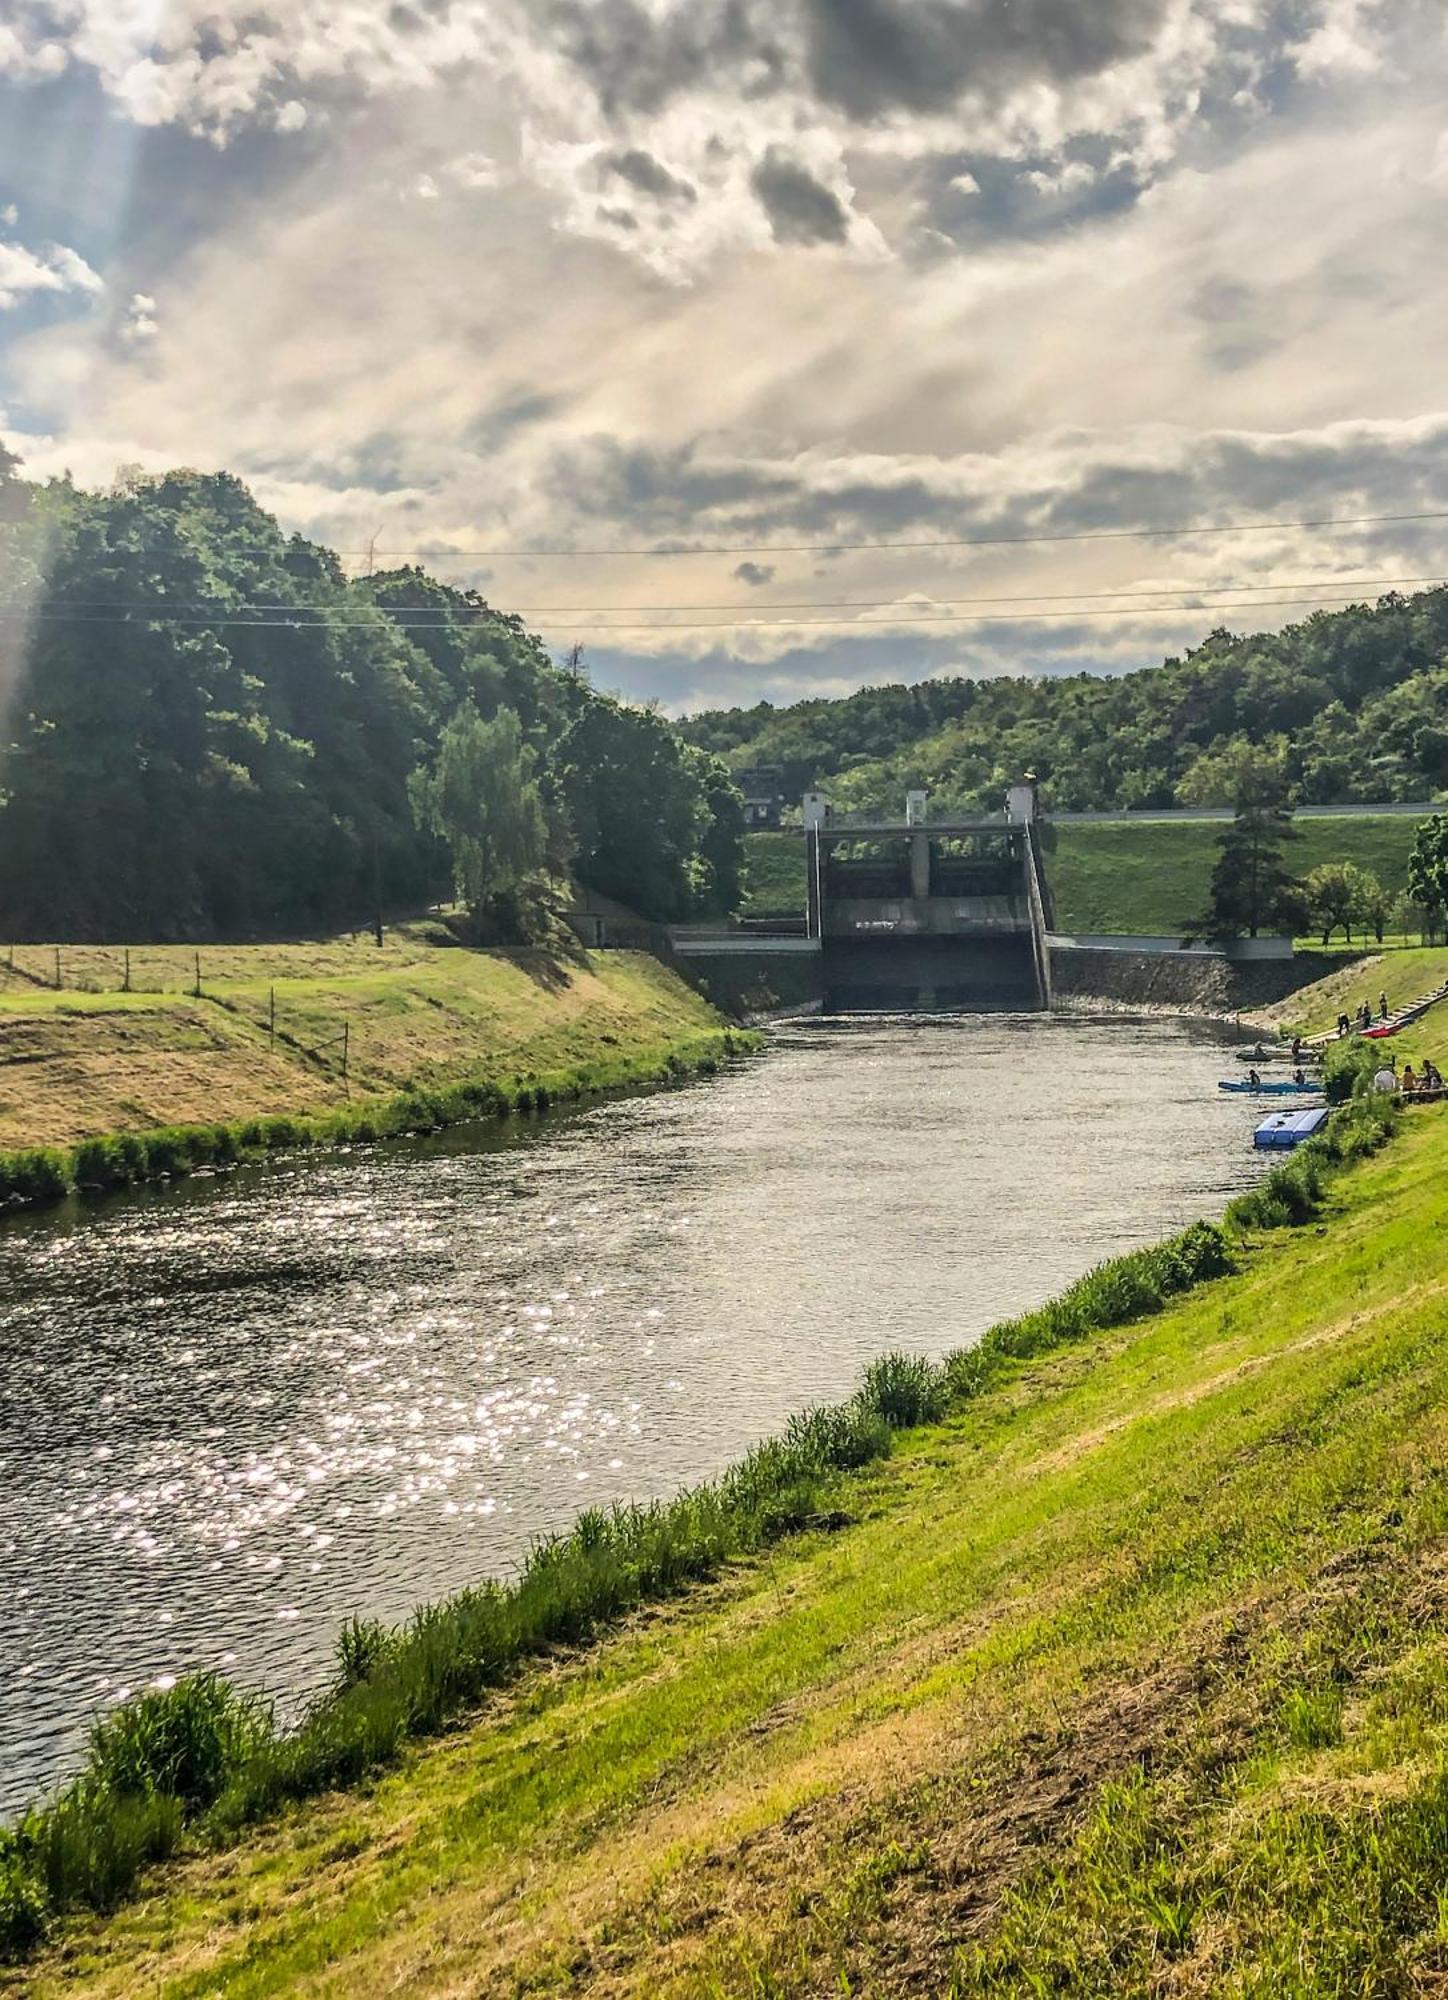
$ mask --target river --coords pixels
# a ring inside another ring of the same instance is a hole
[[[1260,1169],[1249,1142],[1258,1107],[1215,1091],[1217,1076],[1241,1071],[1214,1030],[1177,1021],[1028,1016],[834,1019],[779,1029],[767,1054],[679,1090],[609,1102],[537,1125],[272,1163],[0,1224],[3,1373],[0,1402],[0,1808],[11,1810],[75,1765],[89,1714],[127,1692],[199,1666],[216,1666],[291,1703],[327,1674],[336,1627],[353,1612],[391,1619],[482,1574],[507,1571],[538,1533],[566,1526],[582,1505],[668,1491],[719,1469],[801,1405],[846,1394],[869,1357],[889,1346],[938,1355],[1052,1294],[1096,1261],[1215,1212]]]

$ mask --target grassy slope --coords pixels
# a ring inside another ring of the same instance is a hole
[[[1410,947],[1372,954],[1301,989],[1274,1008],[1250,1019],[1257,1027],[1284,1026],[1288,1032],[1315,1034],[1332,1028],[1340,1012],[1353,1013],[1366,1000],[1377,1013],[1380,996],[1386,992],[1390,1011],[1440,986],[1448,977],[1448,948]],[[1443,1066],[1448,1036],[1448,1003],[1441,1003],[1391,1041],[1391,1050],[1395,1055],[1429,1053]]]
[[[1176,824],[1062,824],[1055,829],[1056,847],[1047,861],[1059,926],[1063,931],[1175,933],[1205,908],[1220,827],[1208,821]],[[1350,861],[1374,873],[1393,894],[1405,888],[1407,862],[1416,822],[1400,817],[1302,820],[1297,821],[1299,837],[1290,850],[1290,866],[1300,874],[1328,861]]]
[[[1173,934],[1205,907],[1219,827],[1211,822],[1143,823],[1138,825],[1075,823],[1058,825],[1048,863],[1059,929],[1070,932]],[[1326,861],[1349,860],[1372,872],[1395,894],[1403,889],[1415,822],[1399,817],[1298,821],[1300,836],[1291,853],[1291,865],[1302,874]],[[796,836],[764,833],[748,836],[747,915],[801,914],[804,902],[803,842]]]
[[[1448,1275],[1444,1114],[1420,1111],[1391,1151],[1339,1183],[1329,1227],[1274,1236],[1245,1268],[1154,1320],[1034,1367],[947,1425],[911,1435],[860,1488],[855,1524],[804,1540],[530,1680],[468,1730],[419,1752],[371,1792],[309,1807],[233,1855],[195,1859],[160,1877],[151,1900],[70,1936],[65,1951],[25,1976],[25,1991],[191,1994],[580,1991],[666,1995],[1018,1991],[1256,1993],[1396,1990],[1444,1963],[1438,1895],[1448,1805],[1448,1352],[1441,1339]]]
[[[801,835],[764,832],[746,835],[746,865],[745,900],[741,913],[745,916],[802,916],[805,909],[805,844]]]
[[[700,997],[649,956],[608,952],[564,969],[537,955],[483,953],[430,947],[415,934],[402,934],[380,953],[371,943],[229,948],[203,954],[203,999],[182,990],[195,977],[190,952],[137,951],[131,972],[166,990],[128,993],[46,989],[11,974],[0,988],[0,1147],[69,1143],[92,1134],[325,1108],[408,1085],[466,1078],[496,1080],[659,1050],[717,1025],[717,1017]],[[119,953],[67,953],[65,977],[120,981]],[[265,1032],[271,986],[276,990],[278,1037],[274,1051]],[[349,1027],[349,1079],[340,1078],[341,1031]],[[35,948],[30,955],[40,970],[54,957]]]

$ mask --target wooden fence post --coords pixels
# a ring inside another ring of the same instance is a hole
[[[54,955],[54,983],[56,991],[62,989],[62,964],[60,948],[56,947]]]
[[[275,1046],[276,1024],[276,1002],[275,987],[273,984],[269,990],[269,1017],[268,1021],[269,1033],[269,1045],[273,1053]]]
[[[194,954],[195,981],[194,990],[194,997],[202,997],[202,978],[199,951]]]
[[[123,991],[131,992],[131,965],[129,948],[125,948],[124,955]]]

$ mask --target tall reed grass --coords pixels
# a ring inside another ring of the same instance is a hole
[[[111,1712],[93,1730],[89,1759],[79,1778],[0,1837],[0,1954],[22,1957],[67,1910],[110,1908],[183,1839],[224,1842],[288,1802],[355,1782],[555,1648],[584,1644],[643,1604],[664,1600],[792,1532],[835,1525],[853,1475],[888,1456],[897,1433],[948,1417],[1043,1353],[1158,1312],[1176,1297],[1235,1268],[1234,1232],[1299,1222],[1320,1204],[1327,1171],[1381,1146],[1393,1127],[1392,1106],[1361,1097],[1336,1114],[1325,1137],[1300,1150],[1228,1210],[1227,1228],[1199,1221],[1166,1243],[1102,1263],[1042,1308],[994,1325],[977,1344],[936,1363],[907,1353],[879,1356],[847,1403],[802,1411],[719,1478],[662,1501],[590,1510],[566,1534],[537,1542],[513,1582],[488,1581],[420,1610],[399,1628],[354,1618],[339,1635],[336,1674],[291,1730],[278,1730],[265,1707],[211,1675],[193,1676]]]

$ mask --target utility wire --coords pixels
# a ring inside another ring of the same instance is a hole
[[[488,559],[671,558],[705,555],[818,554],[896,549],[914,551],[935,548],[1017,546],[1113,540],[1156,539],[1275,532],[1292,529],[1329,529],[1448,520],[1448,510],[1429,512],[1215,524],[1188,524],[1154,528],[1097,530],[1015,535],[993,535],[905,540],[828,541],[813,543],[768,543],[666,547],[527,548],[507,547],[472,549],[437,547],[330,551],[348,559],[418,556],[434,561],[468,558]]]
[[[1436,576],[1350,577],[1284,580],[1274,583],[1172,584],[1104,590],[957,596],[915,593],[923,602],[953,609],[963,606],[1070,602],[1175,596],[1210,598],[1238,593],[1382,590],[1402,585],[1443,585],[1448,577]],[[335,606],[264,601],[238,608],[248,618],[260,612],[370,621],[378,613],[409,622],[416,629],[447,629],[458,615],[483,615],[483,606],[392,606],[367,602]],[[490,605],[485,609],[495,616],[611,615],[639,612],[661,615],[694,612],[728,613],[748,608],[742,603],[665,605],[529,604],[525,602],[502,612]],[[94,611],[124,611],[180,623],[169,603],[132,600],[65,600],[65,614]],[[763,600],[759,610],[887,609],[902,602],[899,596],[873,600]],[[204,600],[176,600],[176,610],[204,611]],[[193,622],[212,624],[218,620],[203,616]]]
[[[612,632],[671,632],[791,629],[889,630],[913,624],[964,625],[1054,621],[1087,622],[1137,617],[1184,618],[1197,611],[1260,611],[1359,602],[1362,597],[1340,591],[1323,590],[1306,597],[1192,604],[1132,605],[1112,610],[1055,611],[1006,613],[908,614],[867,619],[801,618],[721,618],[708,623],[618,622],[591,621],[583,624],[548,624],[551,631],[583,631],[602,637]],[[356,625],[354,620],[309,613],[304,615],[256,618],[173,619],[161,612],[134,619],[115,615],[40,613],[28,621],[25,613],[0,613],[5,622],[44,622],[115,626],[158,623],[218,629],[324,629]]]

